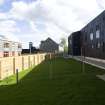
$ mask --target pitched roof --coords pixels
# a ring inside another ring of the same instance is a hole
[[[50,41],[48,40],[53,41],[51,42],[58,44],[56,45],[60,45],[57,43],[49,37],[44,41]]]

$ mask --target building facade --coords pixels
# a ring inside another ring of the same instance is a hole
[[[22,47],[21,43],[17,42],[15,42],[11,41],[4,36],[0,35],[0,57],[7,57],[16,56],[20,56],[21,55]]]
[[[103,11],[103,12],[89,23],[83,28],[79,31],[81,31],[81,33],[77,35],[80,36],[82,40],[81,41],[80,49],[81,49],[85,52],[80,52],[82,53],[86,56],[98,58],[105,58],[105,11]],[[77,40],[80,40],[78,39],[74,41],[77,42]],[[71,47],[74,49],[72,46]],[[70,47],[69,48],[70,50]]]
[[[48,52],[57,53],[59,50],[59,45],[54,41],[50,38],[48,38],[44,41],[41,41],[40,48],[41,51],[44,52]]]
[[[81,32],[79,31],[77,32],[75,32],[70,35],[68,39],[68,45],[69,49],[68,50],[68,54],[73,55],[80,55],[81,53],[81,48],[80,48],[82,43],[81,42]]]
[[[29,42],[29,49],[22,49],[22,54],[31,54],[40,53],[40,49],[37,49],[34,45],[33,47],[33,42]]]

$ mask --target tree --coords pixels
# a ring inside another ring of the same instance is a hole
[[[62,37],[60,41],[60,46],[63,47],[64,51],[65,54],[68,50],[67,43],[66,42],[66,38]]]

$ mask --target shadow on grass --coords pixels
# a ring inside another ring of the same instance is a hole
[[[105,105],[104,96],[105,98],[105,90],[104,92],[105,87],[105,83],[95,77],[96,74],[105,73],[105,71],[99,69],[92,66],[86,64],[85,73],[85,74],[82,73],[82,69],[81,63],[71,59],[70,60],[68,59],[66,60],[62,58],[55,58],[57,59],[48,60],[43,62],[31,70],[20,80],[18,85],[14,84],[6,86],[1,86],[0,89],[0,104],[3,105],[85,105]]]
[[[11,85],[17,85],[16,74],[8,77],[7,77],[4,79],[0,81],[0,87],[3,86],[3,87],[7,87]],[[31,72],[35,69],[40,68],[38,67],[46,61],[43,61],[42,63],[36,66],[35,65],[29,68],[30,69],[23,70],[18,73],[18,82],[20,83],[22,80],[23,79]],[[36,72],[38,71],[33,71]]]

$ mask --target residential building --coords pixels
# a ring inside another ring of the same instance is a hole
[[[43,52],[47,52],[50,53],[48,52],[57,53],[59,50],[59,44],[58,44],[50,38],[48,38],[44,41],[41,41],[40,48],[41,51]]]
[[[22,54],[32,54],[40,52],[40,50],[33,46],[33,42],[29,42],[29,49],[22,49]]]
[[[79,49],[82,50],[81,54],[82,54],[89,57],[101,58],[105,58],[105,11],[103,11],[103,12],[89,23],[83,28],[79,31],[82,32],[77,35],[80,37],[81,37],[81,44],[79,45]],[[74,47],[70,45],[70,42],[69,45],[69,50],[70,48],[74,49]],[[78,39],[79,40],[78,38],[75,40],[74,40],[76,43]],[[72,38],[68,38],[69,43],[70,41],[70,39]],[[71,40],[72,43],[73,40]]]
[[[21,55],[22,47],[21,43],[13,41],[10,41],[9,39],[2,35],[0,35],[0,57],[7,57],[16,56],[20,56]]]

